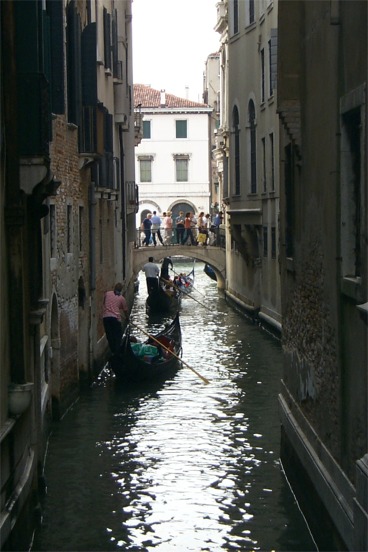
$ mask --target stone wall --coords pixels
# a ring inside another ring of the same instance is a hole
[[[295,398],[300,402],[302,410],[314,427],[318,427],[320,436],[337,459],[339,454],[339,382],[337,341],[331,312],[325,300],[325,289],[328,284],[324,262],[324,257],[319,240],[317,238],[305,245],[305,254],[301,264],[301,269],[297,274],[293,292],[289,298],[283,321],[283,346],[286,357],[286,368],[284,378],[285,382]]]

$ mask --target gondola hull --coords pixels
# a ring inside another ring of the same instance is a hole
[[[146,303],[147,309],[152,313],[163,313],[176,312],[180,306],[180,302],[181,298],[180,293],[175,293],[175,295],[170,294],[160,287],[158,287],[157,290],[151,291],[147,298]]]
[[[139,357],[133,352],[130,339],[131,333],[131,325],[128,325],[127,329],[123,337],[122,345],[119,352],[110,358],[110,366],[115,374],[118,381],[140,383],[159,381],[173,375],[180,365],[180,359],[182,351],[181,329],[180,327],[179,314],[177,313],[172,323],[164,328],[164,330],[152,337],[156,338],[145,341],[157,346],[157,339],[162,344],[168,347],[173,354],[171,354],[163,347],[163,356],[159,359],[153,362],[145,360]]]
[[[217,281],[217,277],[216,274],[212,268],[207,264],[205,264],[204,271],[212,280]]]

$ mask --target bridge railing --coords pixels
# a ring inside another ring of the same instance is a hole
[[[216,227],[208,231],[208,245],[219,247],[225,249],[225,228],[221,226],[222,227]],[[160,230],[160,234],[164,245],[179,245],[180,241],[178,238],[177,229],[172,229],[171,233],[167,233],[167,230],[161,227]],[[145,238],[145,234],[143,230],[137,227],[136,232],[136,247],[144,247],[143,242]],[[160,240],[156,234],[156,243],[160,245]],[[198,231],[199,230],[195,229],[194,236],[196,237]],[[186,242],[186,233],[184,233],[184,245]],[[152,236],[150,243],[153,243]]]

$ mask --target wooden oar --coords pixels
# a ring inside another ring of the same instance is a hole
[[[210,311],[211,309],[193,297],[192,296],[190,293],[186,293],[185,296],[190,298],[195,301],[199,304],[204,308]],[[177,289],[182,293],[182,291],[180,288],[180,286],[177,286],[173,281],[169,281],[161,277],[161,280],[167,284],[168,284],[175,287]]]
[[[201,379],[207,384],[209,383],[209,380],[203,376],[199,373],[182,359],[172,351],[153,336],[151,335],[138,325],[130,321],[130,324],[138,329],[148,337],[156,342],[163,348],[176,358],[182,363],[186,366],[192,371]]]

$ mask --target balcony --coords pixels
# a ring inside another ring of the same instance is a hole
[[[137,146],[140,144],[143,137],[143,116],[140,110],[139,108],[139,110],[134,112],[134,127],[135,145]]]
[[[217,22],[214,28],[215,32],[222,33],[226,30],[228,23],[227,10],[227,6],[225,1],[221,1],[216,4],[217,12]]]

